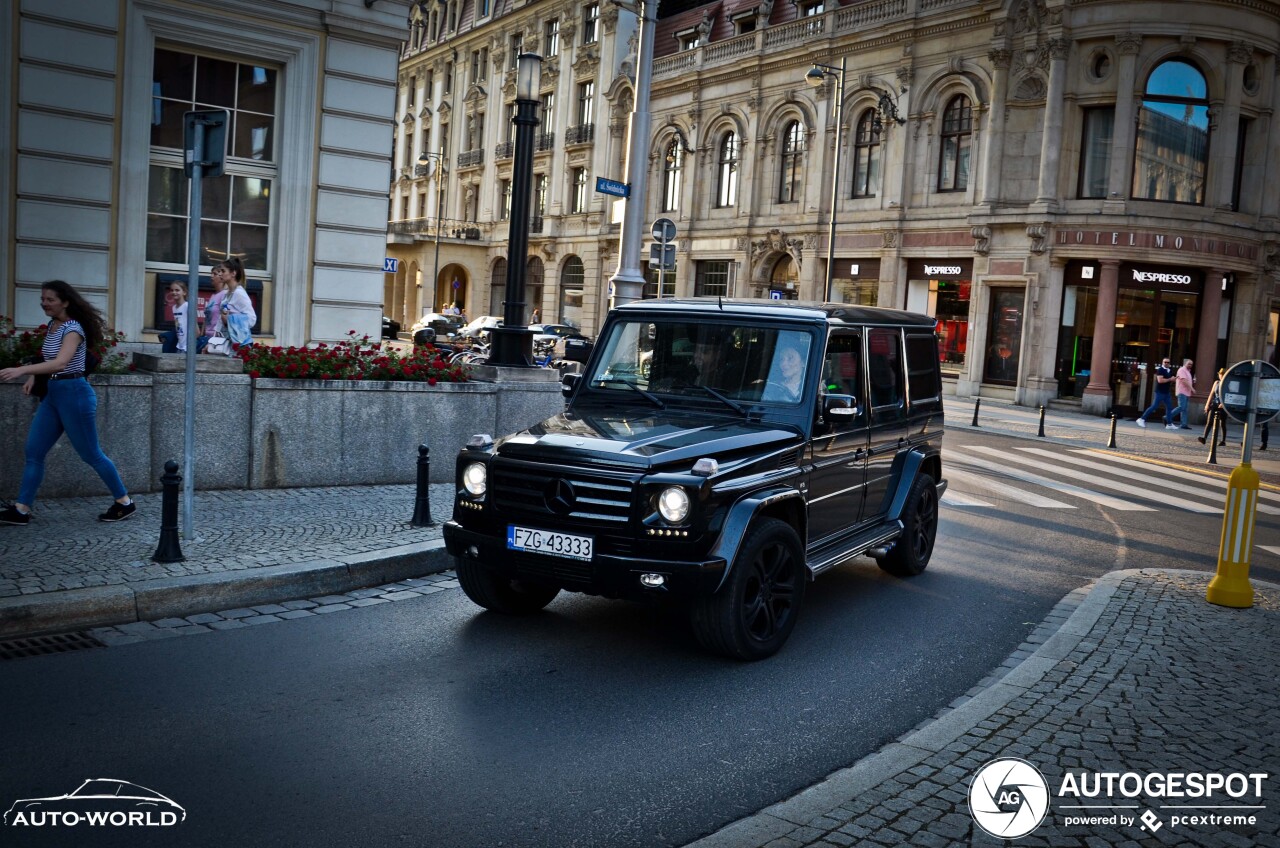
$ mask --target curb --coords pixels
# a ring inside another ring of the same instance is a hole
[[[133,584],[76,589],[0,599],[0,639],[12,639],[171,617],[177,617],[344,592],[445,571],[454,565],[441,538],[339,558],[231,572],[149,580]]]
[[[1068,619],[1031,654],[970,699],[928,721],[847,768],[836,772],[792,797],[732,823],[684,848],[747,848],[763,846],[833,811],[849,800],[914,767],[946,747],[1032,687],[1087,638],[1118,587],[1127,578],[1152,574],[1210,576],[1208,572],[1185,569],[1143,569],[1116,570],[1098,578]],[[1280,591],[1280,585],[1252,579],[1253,585]],[[1029,647],[1026,642],[1014,654]]]

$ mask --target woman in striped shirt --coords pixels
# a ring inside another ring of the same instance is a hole
[[[96,395],[85,378],[88,351],[101,343],[103,336],[102,315],[66,282],[55,280],[42,285],[41,306],[50,319],[42,350],[43,362],[0,370],[0,381],[7,382],[25,378],[24,393],[30,395],[38,376],[48,377],[47,394],[38,407],[27,437],[24,473],[17,502],[0,511],[0,524],[26,525],[31,519],[31,507],[44,474],[45,458],[64,431],[80,457],[95,470],[110,490],[115,502],[98,519],[102,521],[120,521],[134,514],[137,506],[130,498],[115,465],[101,450],[96,429]]]

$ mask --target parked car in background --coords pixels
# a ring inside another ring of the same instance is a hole
[[[462,328],[462,322],[455,316],[432,312],[424,314],[410,329],[415,344],[430,344],[446,342],[450,337],[457,334]]]
[[[397,339],[401,328],[401,324],[385,315],[382,317],[381,334],[382,339]]]
[[[488,331],[502,325],[502,318],[495,316],[482,316],[475,319],[461,328],[457,333],[459,337],[476,339],[487,336]]]
[[[589,343],[589,339],[577,328],[568,324],[535,324],[528,327],[535,333],[534,339],[535,344],[548,342],[552,343],[554,359],[566,359],[566,346],[569,339]],[[586,361],[584,357],[579,361]]]

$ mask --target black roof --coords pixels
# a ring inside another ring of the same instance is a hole
[[[785,300],[778,301],[757,299],[700,297],[685,298],[650,299],[629,303],[615,308],[620,313],[645,312],[681,312],[705,315],[708,319],[737,317],[767,320],[823,320],[832,324],[936,327],[936,319],[925,315],[899,310],[848,304]]]

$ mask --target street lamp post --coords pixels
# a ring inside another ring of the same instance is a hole
[[[526,367],[532,366],[532,334],[525,325],[525,284],[533,175],[534,131],[540,122],[538,118],[541,58],[538,54],[525,53],[518,56],[515,103],[516,109],[512,121],[515,126],[515,136],[512,175],[512,202],[509,226],[508,256],[503,326],[491,330],[492,346],[488,362],[492,365]]]
[[[434,268],[432,280],[429,312],[436,312],[436,297],[439,280],[439,258],[444,192],[444,152],[442,146],[439,151],[434,153],[423,152],[419,157],[418,164],[425,168],[432,159],[437,163],[434,175],[437,188],[437,205],[435,211],[436,223],[434,241]]]
[[[818,88],[824,84],[826,75],[836,79],[836,105],[835,118],[836,122],[835,151],[831,183],[831,196],[828,227],[828,244],[825,280],[825,299],[830,301],[833,296],[834,249],[839,179],[843,142],[842,137],[844,125],[844,100],[846,73],[846,59],[842,56],[839,67],[815,62],[804,78],[811,87]],[[899,115],[896,103],[887,92],[873,87],[872,89],[878,96],[877,113],[873,127],[877,134],[883,126],[882,119],[888,119],[902,126],[907,121]]]
[[[838,189],[842,147],[844,97],[846,70],[846,59],[842,56],[838,67],[817,63],[806,73],[805,80],[816,89],[824,84],[826,76],[831,76],[836,80],[835,101],[835,150],[831,182],[827,254],[824,290],[824,300],[832,301],[833,272],[837,206],[839,198]]]
[[[638,8],[622,2],[623,7],[638,12],[638,48],[633,111],[629,118],[625,180],[630,190],[624,206],[618,266],[610,281],[613,291],[611,306],[615,306],[642,299],[645,277],[640,268],[641,246],[646,208],[647,170],[649,166],[650,124],[650,90],[658,0],[637,0]]]

